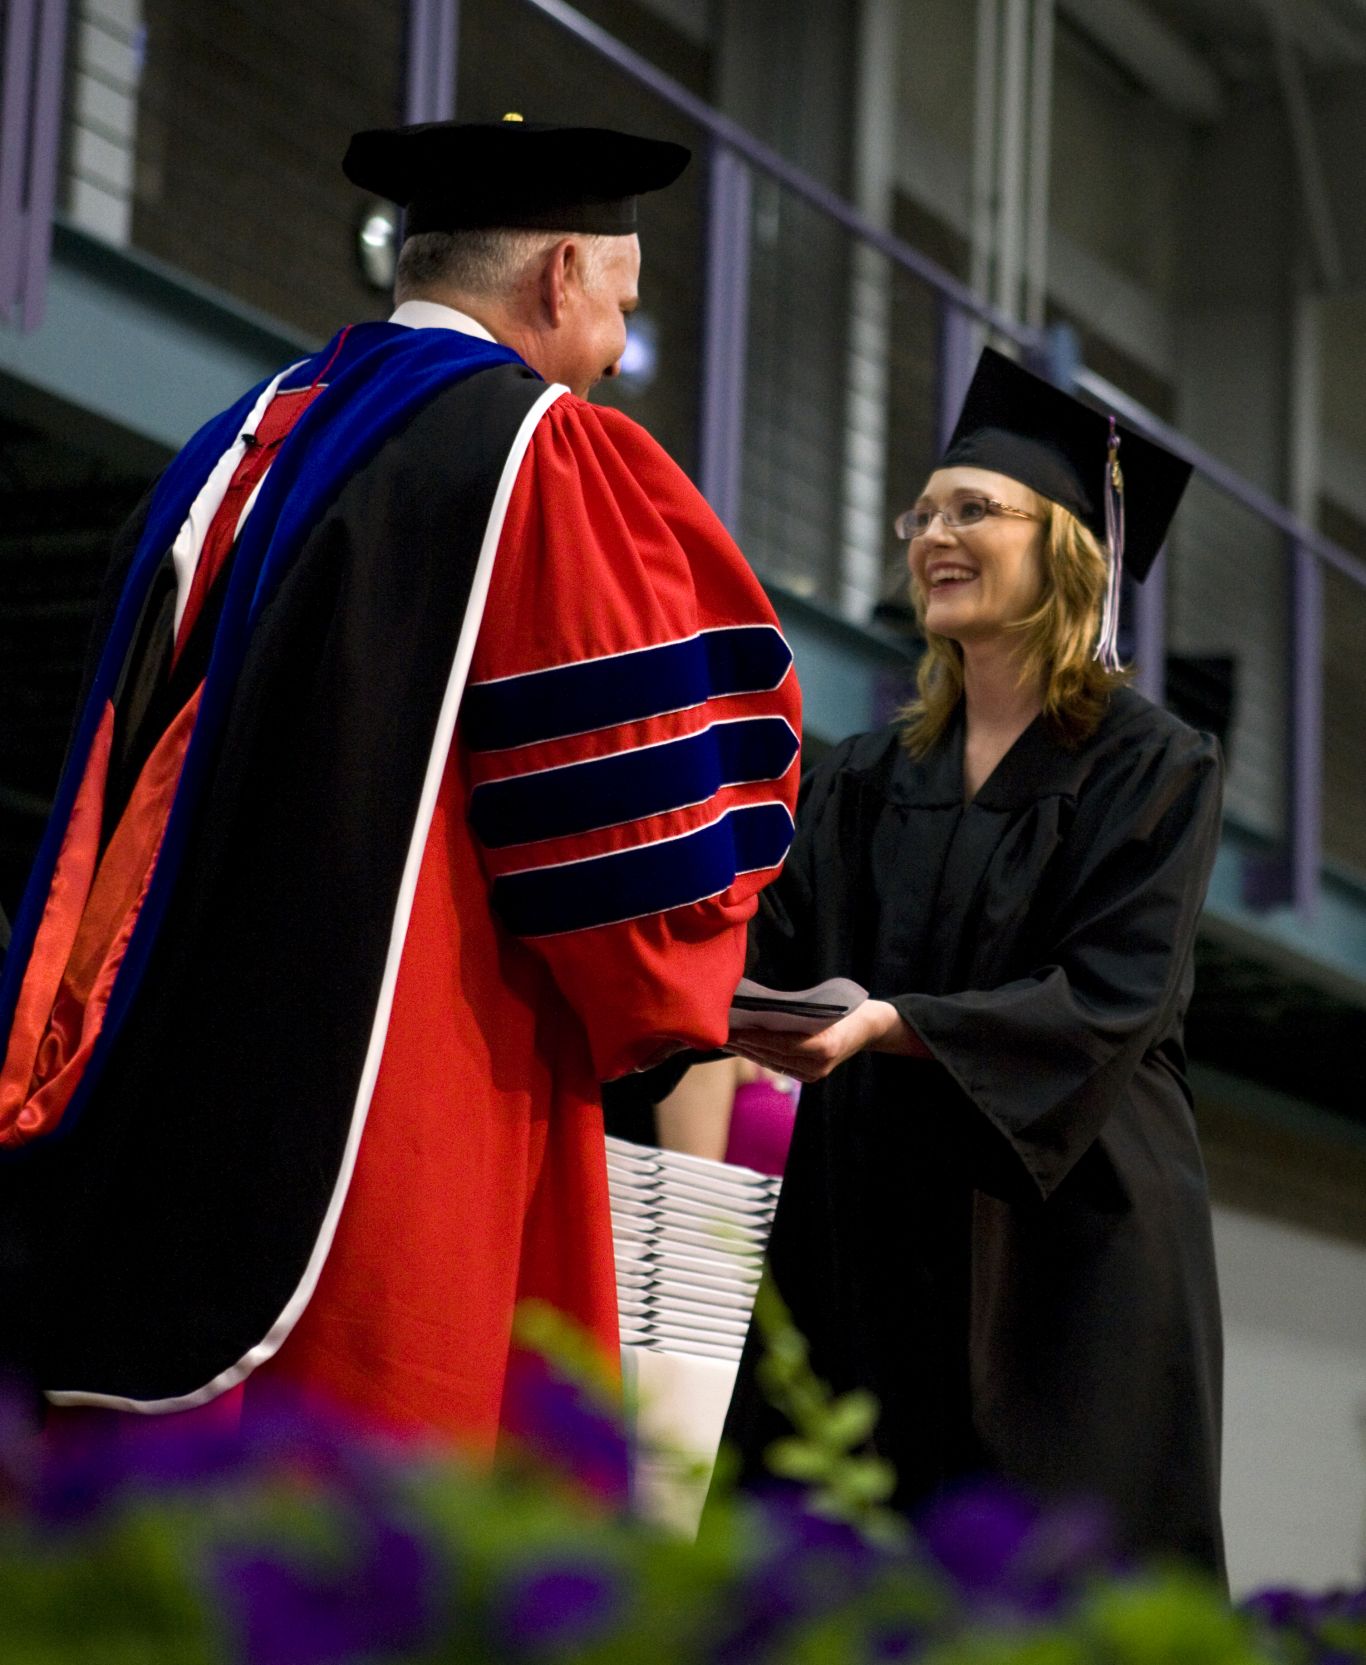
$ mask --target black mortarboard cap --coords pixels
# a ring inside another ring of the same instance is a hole
[[[1071,511],[1106,545],[1105,481],[1108,465],[1111,419],[988,347],[982,353],[956,426],[938,466],[975,466],[1007,475]],[[1123,558],[1125,570],[1140,582],[1146,577],[1160,549],[1191,474],[1191,465],[1132,429],[1117,423],[1118,459],[1123,478]]]
[[[600,128],[551,126],[510,117],[496,123],[440,122],[358,132],[352,138],[342,165],[346,176],[355,184],[406,208],[406,233],[502,228],[624,235],[635,231],[637,195],[672,184],[687,165],[691,154],[685,146]]]

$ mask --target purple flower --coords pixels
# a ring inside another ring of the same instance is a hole
[[[192,1414],[147,1418],[110,1412],[79,1413],[59,1425],[60,1437],[49,1441],[33,1500],[37,1519],[49,1525],[77,1525],[91,1520],[129,1494],[197,1489],[269,1474],[288,1473],[297,1483],[337,1487],[356,1497],[372,1495],[380,1488],[385,1467],[379,1448],[328,1416],[283,1397],[260,1403],[239,1423]]]
[[[367,1522],[362,1527],[363,1550],[338,1566],[256,1550],[222,1551],[215,1557],[214,1575],[245,1665],[333,1665],[418,1647],[432,1639],[437,1613],[437,1566],[431,1551],[417,1536],[388,1522]]]
[[[232,1429],[199,1430],[178,1425],[174,1417],[151,1420],[103,1412],[85,1423],[63,1425],[60,1439],[47,1449],[34,1501],[38,1519],[48,1525],[73,1525],[88,1521],[132,1491],[171,1490],[207,1485],[242,1472],[246,1466],[242,1438]]]
[[[618,1572],[600,1563],[581,1561],[545,1565],[524,1573],[506,1583],[494,1600],[491,1616],[493,1639],[499,1653],[520,1657],[587,1647],[607,1637],[623,1606],[623,1583]]]
[[[911,1661],[918,1657],[925,1640],[925,1627],[908,1621],[896,1621],[879,1627],[870,1637],[866,1657],[871,1665],[882,1665],[886,1662]]]
[[[1022,1615],[1046,1616],[1057,1611],[1086,1576],[1105,1567],[1113,1552],[1108,1518],[1100,1507],[1077,1501],[1044,1509],[1023,1495],[1000,1484],[982,1484],[948,1495],[928,1508],[918,1524],[923,1545],[970,1607],[1001,1607]]]
[[[40,1451],[32,1397],[19,1382],[0,1374],[0,1514],[14,1512],[28,1505],[34,1493],[40,1466]]]
[[[1029,1540],[1038,1516],[1037,1507],[1018,1494],[1002,1488],[985,1486],[955,1493],[931,1505],[918,1523],[922,1542],[960,1591],[969,1598],[998,1593],[1010,1577],[1011,1571]]]
[[[1273,1587],[1258,1592],[1243,1603],[1245,1610],[1274,1628],[1287,1628],[1305,1623],[1310,1607],[1310,1598],[1303,1592],[1290,1588]]]
[[[543,1359],[527,1354],[516,1354],[510,1367],[503,1402],[503,1428],[516,1444],[542,1462],[569,1475],[596,1496],[612,1504],[623,1505],[629,1497],[630,1456],[628,1442],[621,1421],[594,1399],[587,1389],[555,1373]]]
[[[835,1611],[854,1599],[888,1563],[889,1557],[847,1524],[812,1513],[800,1503],[801,1494],[789,1488],[776,1488],[758,1497],[744,1526],[763,1543],[761,1555],[744,1569],[737,1584],[722,1601],[720,1622],[710,1656],[716,1665],[742,1665],[765,1652],[793,1624]]]
[[[1271,1636],[1289,1641],[1293,1637],[1292,1651],[1297,1659],[1303,1659],[1307,1665],[1358,1665],[1366,1656],[1366,1590],[1333,1589],[1316,1594],[1282,1586],[1260,1590],[1241,1605]]]

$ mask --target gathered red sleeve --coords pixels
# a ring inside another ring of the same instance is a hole
[[[505,926],[541,955],[586,1028],[596,1069],[604,1080],[657,1060],[679,1046],[711,1048],[725,1040],[730,996],[743,970],[746,926],[762,887],[777,874],[790,841],[798,775],[800,702],[791,656],[763,591],[735,545],[691,482],[641,428],[622,415],[564,395],[542,418],[521,469],[505,522],[459,725],[472,779],[469,815],[484,856],[495,911]]]

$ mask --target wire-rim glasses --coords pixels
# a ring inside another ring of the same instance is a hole
[[[958,531],[981,525],[991,514],[1034,520],[1042,519],[1039,515],[1003,503],[982,494],[964,494],[941,506],[917,506],[902,512],[894,522],[895,534],[902,539],[910,542],[928,533],[936,517],[940,518],[946,529]]]

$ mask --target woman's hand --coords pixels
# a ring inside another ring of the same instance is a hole
[[[726,1043],[725,1049],[807,1084],[822,1079],[853,1055],[865,1049],[908,1057],[929,1057],[929,1050],[891,1004],[870,998],[830,1027],[813,1036],[756,1029],[736,1029]]]

